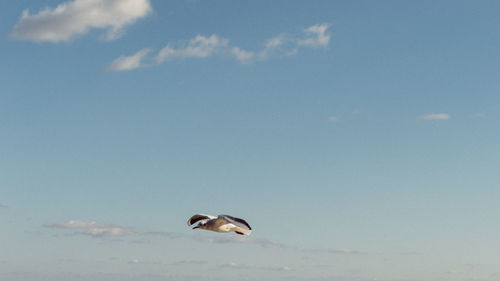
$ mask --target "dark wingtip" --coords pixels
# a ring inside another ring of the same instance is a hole
[[[249,230],[253,230],[252,229],[248,223],[244,220],[240,218],[235,217],[228,215],[223,215],[221,216],[225,216],[231,219],[244,225],[248,227]]]
[[[206,215],[196,214],[197,215],[193,215],[188,221],[188,226],[189,226],[201,220],[207,219],[211,218]]]

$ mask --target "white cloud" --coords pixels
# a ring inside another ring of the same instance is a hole
[[[59,237],[79,235],[87,235],[95,238],[110,237],[120,237],[134,234],[136,233],[129,228],[123,227],[117,225],[105,224],[99,224],[93,221],[89,222],[72,220],[66,222],[53,224],[43,225],[48,228],[54,228],[67,229],[74,230],[74,232],[55,236]]]
[[[63,3],[54,8],[46,8],[32,15],[28,9],[24,10],[19,21],[15,26],[11,34],[12,39],[40,42],[50,42],[54,43],[71,40],[88,32],[93,28],[107,30],[102,39],[109,40],[113,40],[118,38],[123,35],[125,31],[125,27],[132,24],[137,20],[146,16],[152,11],[151,5],[149,0],[76,0]]]
[[[122,56],[117,59],[108,65],[106,68],[107,71],[120,71],[131,70],[139,67],[144,64],[142,63],[145,58],[151,51],[151,49],[145,48],[130,56]]]
[[[304,31],[308,36],[308,38],[297,41],[299,45],[313,48],[320,47],[326,47],[329,43],[330,39],[330,35],[326,32],[330,26],[329,24],[324,23],[322,24],[317,24],[310,27],[304,30]]]
[[[271,49],[276,48],[283,44],[286,40],[285,36],[284,35],[280,35],[275,37],[274,37],[268,40],[266,44],[265,43],[265,48],[267,49]]]
[[[229,41],[214,34],[208,37],[198,35],[189,41],[187,45],[178,47],[178,48],[173,47],[169,44],[161,50],[156,57],[156,62],[161,63],[168,59],[175,57],[179,57],[188,58],[192,57],[197,58],[205,58],[214,54],[220,51],[227,46]]]
[[[443,113],[431,113],[433,114],[428,114],[420,116],[420,119],[425,120],[447,120],[451,119],[451,116],[449,114]]]
[[[264,60],[271,56],[276,54],[283,53],[285,48],[284,47],[284,46],[288,46],[293,39],[289,38],[286,35],[282,34],[280,35],[272,38],[268,40],[267,41],[265,45],[264,49],[259,52],[259,59]],[[285,54],[289,52],[288,50]],[[291,44],[294,45],[296,44]]]
[[[252,60],[254,56],[254,53],[252,52],[247,51],[243,50],[238,47],[235,47],[231,49],[231,54],[239,61],[244,63]]]
[[[89,228],[94,226],[98,224],[97,223],[93,221],[91,222],[77,221],[75,220],[71,220],[66,222],[47,225],[44,226],[51,228],[65,228],[72,229],[85,228]]]
[[[312,26],[303,30],[307,37],[281,34],[268,40],[260,51],[250,51],[244,48],[237,46],[231,46],[228,39],[215,34],[208,36],[198,35],[191,39],[186,43],[169,43],[150,60],[157,64],[162,64],[169,60],[176,58],[207,58],[215,55],[229,57],[233,58],[242,63],[248,63],[257,60],[265,60],[273,56],[290,56],[297,55],[299,48],[311,48],[324,47],[329,44],[330,36],[328,32],[330,25],[325,23]],[[111,63],[107,68],[109,70],[120,71],[131,70],[146,65],[144,61],[149,53],[150,48],[146,48],[131,56],[122,56]]]

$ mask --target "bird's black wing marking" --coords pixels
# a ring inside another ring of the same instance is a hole
[[[227,221],[228,221],[231,223],[236,224],[240,226],[249,229],[247,230],[251,230],[251,228],[249,224],[244,220],[240,218],[233,217],[228,215],[219,215],[222,217]]]
[[[201,220],[210,219],[214,218],[214,217],[207,215],[200,214],[196,214],[189,219],[187,223],[189,226]]]

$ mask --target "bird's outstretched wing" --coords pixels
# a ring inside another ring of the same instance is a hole
[[[218,219],[222,219],[229,223],[233,224],[234,225],[238,228],[239,228],[239,232],[241,232],[248,235],[251,233],[251,228],[249,224],[244,220],[240,218],[233,217],[228,215],[220,215],[219,214]]]
[[[198,214],[194,215],[189,219],[187,223],[188,225],[189,226],[201,220],[210,219],[215,219],[216,217],[210,215],[202,214]]]

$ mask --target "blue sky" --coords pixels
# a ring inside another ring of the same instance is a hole
[[[0,279],[10,281],[218,280],[451,281],[491,281],[500,279],[499,173],[500,103],[498,76],[500,61],[500,4],[496,1],[167,1],[144,0],[40,1],[4,1],[0,5],[0,78],[0,223]],[[217,215],[223,212],[247,219],[254,229],[250,237],[191,230],[186,224],[188,217],[199,212]]]

